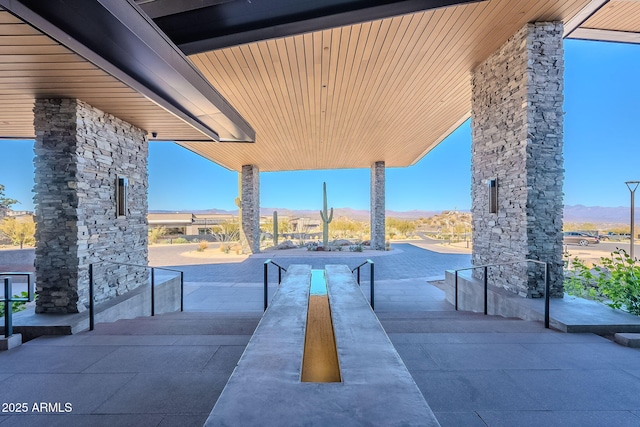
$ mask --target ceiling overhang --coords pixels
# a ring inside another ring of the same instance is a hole
[[[565,24],[565,38],[598,41],[617,42],[621,43],[640,44],[640,25],[638,21],[640,17],[640,0],[593,0],[579,13]]]
[[[158,0],[150,1],[138,0],[139,4],[155,21],[158,26],[188,55],[269,39],[284,37],[375,20],[433,9],[486,0],[376,0],[372,1],[356,0],[295,0],[241,1],[220,0],[198,1],[199,7],[191,6],[187,3],[181,11],[173,0]]]
[[[255,132],[236,110],[221,96],[182,53],[133,2],[101,0],[96,1],[78,0],[0,0],[0,5],[18,17],[91,62],[200,131],[208,139],[218,141],[234,141],[251,142],[255,140]]]
[[[470,116],[472,71],[528,22],[562,21],[565,25],[565,37],[638,42],[640,31],[640,0],[486,0],[482,1],[344,0],[137,0],[81,0],[0,0],[0,23],[0,138],[33,138],[33,100],[40,98],[78,98],[155,136],[150,139],[173,141],[220,165],[238,171],[248,163],[267,171],[370,167],[373,162],[382,161],[389,167],[405,167],[416,163]],[[164,33],[158,24],[169,23],[190,37],[180,41],[178,33]],[[222,141],[256,140],[254,144],[211,144],[216,138]],[[176,44],[192,52],[224,45],[186,57]],[[181,21],[187,29],[176,27]]]

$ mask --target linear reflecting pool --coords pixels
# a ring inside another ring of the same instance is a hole
[[[341,377],[333,326],[324,270],[311,270],[311,279],[308,308],[301,380],[303,382],[341,382]]]

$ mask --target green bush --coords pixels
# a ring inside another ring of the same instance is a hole
[[[569,270],[565,272],[565,291],[571,295],[603,301],[612,308],[621,309],[633,314],[640,316],[640,263],[630,257],[624,249],[616,249],[609,257],[601,257],[601,266],[597,265],[590,269],[576,257],[568,263]]]
[[[179,238],[172,239],[172,243],[175,244],[182,244],[189,243],[187,239],[181,237]]]
[[[622,249],[618,249],[612,253],[610,258],[601,258],[604,267],[596,267],[596,271],[601,272],[597,278],[598,284],[603,293],[611,300],[608,305],[617,309],[622,309],[636,315],[640,315],[640,265],[633,259]]]
[[[597,283],[596,276],[593,271],[589,268],[577,257],[569,260],[567,255],[567,265],[570,269],[565,271],[564,291],[570,295],[592,300],[604,301],[606,298],[604,294],[600,291]]]
[[[25,310],[26,308],[26,302],[13,302],[12,305],[12,309],[13,313],[14,313]],[[21,292],[21,294],[19,295],[15,295],[12,297],[17,298],[27,298],[29,293],[25,292]],[[5,308],[4,303],[0,304],[0,317],[3,317],[5,313]]]

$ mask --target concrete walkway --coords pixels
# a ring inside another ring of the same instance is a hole
[[[398,251],[376,257],[376,312],[393,343],[441,425],[450,426],[640,426],[640,349],[625,348],[595,334],[570,334],[544,329],[542,323],[456,312],[445,300],[443,291],[427,283],[426,278],[443,277],[444,270],[469,265],[469,255],[441,254],[406,245],[397,245]],[[0,354],[0,399],[4,403],[27,403],[28,413],[0,412],[0,424],[14,426],[198,426],[203,424],[240,356],[262,313],[262,256],[236,263],[183,267],[187,281],[186,312],[98,325],[95,331],[62,337],[40,338]],[[342,263],[354,267],[362,260],[356,256],[335,257],[316,253],[313,264]],[[54,414],[33,411],[44,401],[46,408],[63,412]],[[279,255],[275,260],[286,267],[296,259]],[[275,292],[275,268],[270,279]],[[70,412],[64,412],[67,402],[72,406]],[[368,294],[366,276],[362,288]]]

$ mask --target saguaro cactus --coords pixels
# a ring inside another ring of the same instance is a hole
[[[323,222],[323,247],[328,247],[329,228],[329,224],[333,218],[333,206],[329,215],[328,216],[327,204],[326,182],[323,182],[323,209],[320,213],[321,218]]]
[[[278,246],[278,218],[277,211],[273,211],[273,236],[274,246]]]

